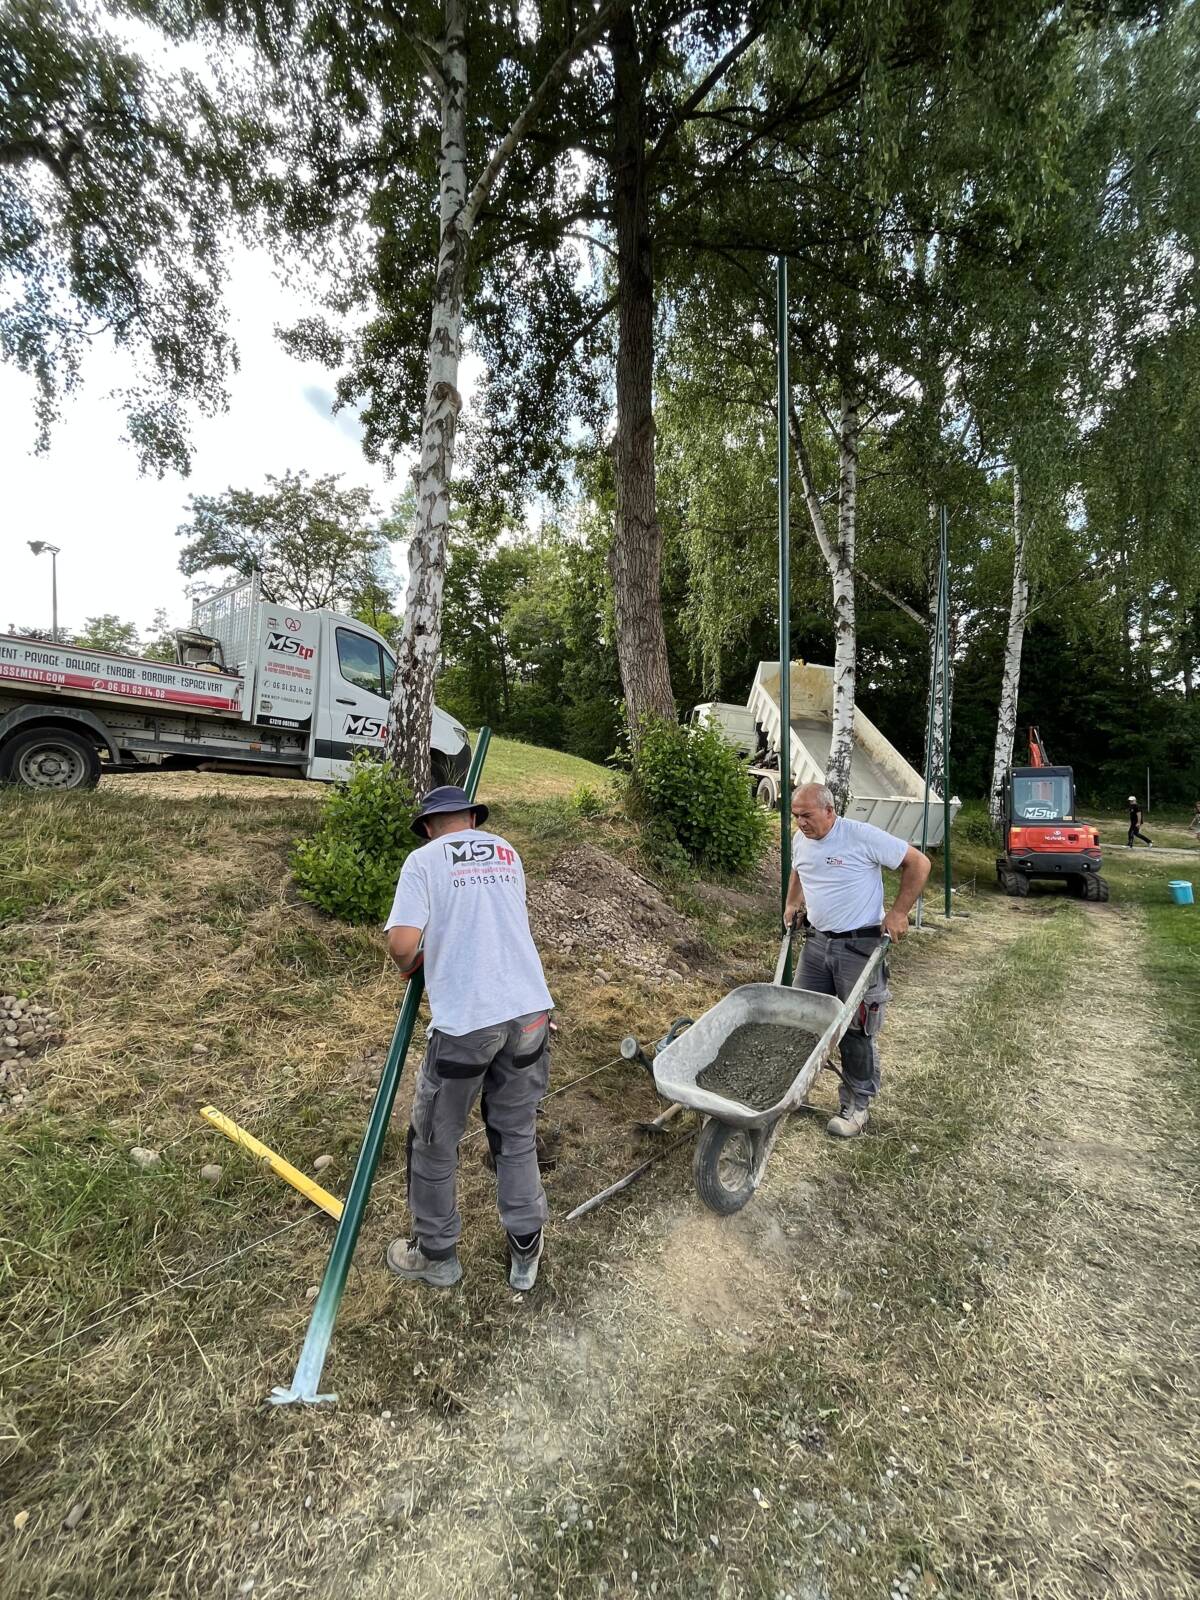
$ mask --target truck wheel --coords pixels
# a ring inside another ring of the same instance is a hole
[[[756,797],[760,806],[767,810],[776,810],[778,806],[778,792],[770,779],[765,777],[759,780],[756,792]]]
[[[710,1117],[701,1132],[694,1152],[693,1173],[696,1189],[703,1203],[719,1215],[732,1215],[744,1207],[754,1193],[753,1171],[763,1131],[757,1129],[736,1127]]]
[[[99,753],[90,741],[71,730],[50,726],[15,735],[0,758],[0,778],[8,782],[40,791],[56,791],[94,788],[99,781],[101,770]]]
[[[998,873],[1000,885],[1003,891],[1010,896],[1023,897],[1028,894],[1029,880],[1025,874],[1014,870],[1003,870]]]
[[[1096,891],[1094,898],[1101,902],[1108,902],[1110,898],[1110,887],[1108,881],[1101,876],[1097,875],[1093,880]]]

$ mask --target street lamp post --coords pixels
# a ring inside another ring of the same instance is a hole
[[[36,555],[44,553],[50,553],[52,561],[52,634],[53,642],[57,643],[58,626],[57,619],[57,589],[56,558],[61,549],[43,540],[27,541],[32,552]]]

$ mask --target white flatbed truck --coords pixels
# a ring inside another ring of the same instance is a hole
[[[174,663],[0,634],[0,781],[46,790],[93,788],[102,774],[187,768],[333,781],[347,776],[352,757],[360,748],[382,753],[395,660],[383,636],[355,619],[329,610],[300,611],[265,600],[255,577],[193,603],[192,628],[177,633]],[[470,763],[467,732],[435,706],[431,742],[432,771],[436,782],[460,782]]]
[[[856,707],[847,817],[869,822],[902,839],[921,845],[925,788],[923,777],[882,734],[858,703]],[[694,708],[692,720],[719,726],[726,740],[749,760],[749,774],[761,805],[774,810],[779,804],[779,756],[782,728],[779,662],[760,662],[745,706],[708,702]],[[790,665],[790,773],[792,786],[824,782],[832,730],[833,668],[794,660]],[[943,836],[943,797],[929,788],[928,845],[939,845]],[[951,800],[951,821],[961,807],[956,797]]]

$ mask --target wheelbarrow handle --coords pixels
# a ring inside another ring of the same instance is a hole
[[[783,986],[793,942],[798,926],[798,921],[794,919],[789,925],[781,943],[772,981],[775,986]]]

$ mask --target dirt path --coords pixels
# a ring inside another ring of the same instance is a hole
[[[909,946],[887,1037],[888,1093],[872,1134],[879,1159],[914,1144],[947,1076],[952,1028],[985,1007],[1004,954],[1060,917],[1071,953],[1058,999],[1012,1026],[1026,1029],[1033,1076],[1013,1085],[1001,1118],[927,1179],[889,1181],[886,1226],[874,1229],[847,1185],[845,1157],[806,1119],[780,1140],[765,1189],[743,1214],[721,1221],[700,1209],[682,1163],[668,1191],[588,1219],[595,1250],[588,1293],[540,1316],[532,1305],[530,1336],[502,1350],[455,1420],[417,1419],[319,1535],[315,1547],[345,1553],[337,1581],[278,1591],[369,1597],[690,1594],[827,1600],[879,1592],[890,1550],[929,1551],[919,1594],[1075,1600],[1175,1600],[1200,1543],[1194,1507],[1199,1416],[1195,1364],[1200,1328],[1192,1206],[1197,1158],[1172,1109],[1168,1038],[1137,968],[1138,914],[1118,907],[1017,903],[983,896],[971,917]],[[654,1538],[673,1568],[635,1549],[633,1505],[658,1493]],[[690,1539],[701,1546],[684,1581],[676,1550]],[[733,1468],[714,1510],[707,1479]]]
[[[1000,1592],[1037,1595],[1039,1600],[1099,1596],[1175,1600],[1195,1581],[1200,1541],[1196,1478],[1200,1433],[1200,1259],[1195,1230],[1197,1139],[1176,1095],[1168,1030],[1138,964],[1141,913],[1114,904],[1084,908],[1087,932],[1059,1014],[1047,1019],[1046,1069],[986,1158],[994,1169],[1047,1192],[1026,1252],[994,1287],[1005,1299],[1005,1332],[973,1375],[989,1398],[972,1425],[964,1419],[964,1492],[958,1535],[963,1542],[991,1547]],[[1041,1272],[1028,1268],[1040,1253]]]

